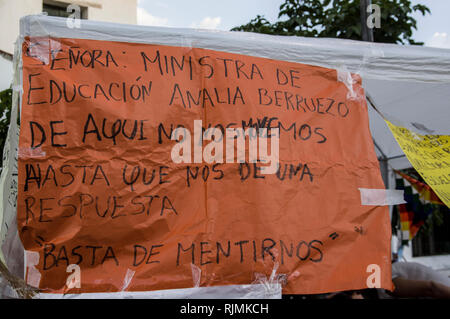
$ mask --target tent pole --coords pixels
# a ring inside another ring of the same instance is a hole
[[[381,158],[380,160],[379,158],[380,168],[380,169],[383,181],[385,185],[385,188],[388,189],[389,187],[389,176],[388,163],[388,159],[386,158]]]
[[[371,6],[371,0],[360,0],[360,15],[361,29],[362,39],[363,41],[374,42],[373,29],[368,27],[367,23],[368,15],[367,9],[370,4]]]
[[[379,150],[381,154],[381,155],[378,159],[380,166],[380,170],[385,187],[387,190],[389,187],[389,171],[388,162],[390,158],[388,158],[377,144],[373,138],[373,141],[375,145]]]
[[[381,155],[378,159],[380,164],[380,169],[383,181],[385,185],[385,188],[388,189],[389,187],[389,170],[388,161],[391,159],[400,157],[401,156],[397,156],[389,158],[383,151],[373,138],[372,139],[373,141],[375,146],[379,151]],[[384,118],[383,116],[378,110],[368,92],[366,92],[366,98],[368,102],[380,116]]]
[[[389,177],[388,162],[390,158],[387,157],[379,146],[373,138],[372,139],[374,144],[381,154],[382,155],[378,158],[380,165],[380,169],[383,181],[385,185],[386,189],[389,188],[388,181],[389,183]]]

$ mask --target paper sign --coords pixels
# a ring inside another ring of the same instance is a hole
[[[390,238],[390,221],[387,207],[361,206],[359,188],[379,189],[384,188],[369,129],[365,99],[347,100],[347,87],[337,80],[336,70],[301,64],[196,48],[163,46],[91,40],[34,38],[23,43],[23,89],[20,138],[18,216],[19,232],[26,250],[39,252],[40,287],[51,293],[115,292],[126,286],[127,292],[254,283],[261,275],[283,281],[283,293],[314,293],[367,288],[368,278],[386,288],[391,289]],[[76,275],[65,271],[72,264],[79,265],[81,285],[68,290],[67,277]],[[240,136],[228,137],[229,128],[235,133],[247,132],[244,149],[239,149]],[[42,59],[30,46],[48,48],[55,47]],[[273,175],[264,170],[269,164],[268,157],[276,163]],[[356,92],[362,92],[361,81],[357,77]],[[374,274],[370,270],[375,263],[381,270]],[[278,158],[260,155],[280,153]],[[209,128],[218,128],[213,137]],[[257,131],[252,138],[250,127]],[[193,275],[192,268],[201,270]]]
[[[450,208],[450,136],[446,135],[421,135],[411,131],[403,127],[397,126],[386,120],[386,122],[401,148],[410,162],[427,184],[431,187],[446,206]]]

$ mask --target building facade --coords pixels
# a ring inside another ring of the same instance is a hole
[[[79,13],[80,18],[84,19],[127,24],[137,24],[137,0],[60,0],[56,1],[50,0],[0,0],[0,30],[2,30],[2,34],[0,38],[0,91],[11,86],[13,73],[12,68],[12,59],[14,51],[14,45],[19,33],[19,24],[20,18],[27,15],[38,14],[42,13],[51,16],[67,17],[70,15]]]

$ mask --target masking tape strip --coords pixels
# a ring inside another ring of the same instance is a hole
[[[251,284],[247,285],[232,285],[222,286],[200,287],[180,289],[173,289],[153,291],[137,292],[100,293],[63,294],[40,293],[38,298],[43,299],[281,299],[282,295],[282,288],[281,284],[272,284],[271,289],[267,289],[266,285],[262,284]]]
[[[132,280],[135,274],[135,271],[131,270],[132,269],[127,269],[127,273],[126,273],[123,285],[121,289],[121,291],[125,291],[128,287]]]
[[[39,252],[31,251],[25,251],[26,274],[26,280],[27,284],[33,287],[39,287],[39,285],[41,278],[41,274],[35,266],[38,265],[40,257]]]
[[[287,274],[283,274],[277,273],[280,263],[276,262],[269,277],[261,273],[255,273],[256,280],[252,284],[261,284],[265,287],[268,294],[276,294],[278,285],[284,286],[287,282],[289,278],[293,279],[300,275],[297,270],[288,277]]]
[[[353,88],[354,81],[351,74],[345,66],[341,66],[343,67],[337,69],[337,81],[339,82],[343,82],[349,91],[348,96],[351,97],[355,98],[356,96],[354,91]]]
[[[201,277],[201,269],[197,266],[193,264],[191,264],[191,268],[193,281],[193,286],[196,287],[200,287]]]
[[[43,148],[40,147],[34,148],[20,147],[18,150],[18,154],[19,158],[42,158],[46,156],[46,152],[41,149]]]
[[[377,189],[357,188],[360,190],[361,198],[361,205],[368,206],[379,206],[394,205],[406,203],[404,199],[404,190],[381,189]]]
[[[128,269],[124,280],[124,284],[120,292],[114,293],[92,293],[70,294],[61,294],[41,293],[37,298],[44,299],[139,299],[281,299],[282,295],[282,287],[288,276],[277,274],[278,264],[276,264],[269,278],[265,275],[256,273],[256,279],[252,284],[246,285],[230,285],[222,286],[200,287],[201,268],[191,264],[194,288],[173,289],[152,291],[132,292],[125,291],[134,277],[135,271]],[[293,276],[295,277],[299,276],[297,272]]]

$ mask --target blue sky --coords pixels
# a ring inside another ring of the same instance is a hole
[[[277,18],[278,10],[280,5],[285,0],[138,0],[138,24],[177,27],[191,27],[222,30],[228,30],[234,27],[248,22],[258,14],[264,15],[267,20],[274,22]],[[418,29],[414,34],[414,39],[418,41],[423,41],[428,46],[450,48],[450,0],[413,0],[413,3],[421,3],[427,5],[431,10],[432,14],[422,17],[419,13],[415,16],[418,22]]]
[[[160,25],[178,27],[199,27],[223,30],[228,30],[235,26],[243,24],[249,21],[259,13],[265,15],[268,20],[275,20],[277,16],[279,5],[285,1],[271,0],[241,0],[239,1],[233,0],[152,0],[138,0],[138,18],[140,13],[139,10],[143,10],[155,18],[154,22]],[[151,21],[151,17],[147,17],[147,22]]]

